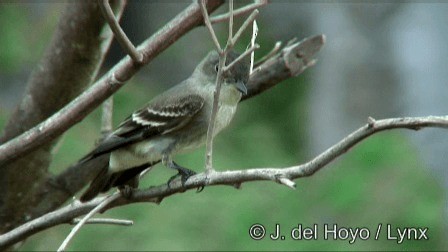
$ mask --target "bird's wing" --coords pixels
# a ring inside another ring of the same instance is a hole
[[[108,137],[93,151],[82,160],[87,160],[103,154],[108,153],[119,148],[135,143],[154,136],[161,135],[180,129],[188,123],[194,115],[196,115],[202,108],[204,104],[204,99],[198,95],[193,94],[178,97],[170,100],[161,100],[151,103],[147,106],[135,112],[120,124],[116,130]]]

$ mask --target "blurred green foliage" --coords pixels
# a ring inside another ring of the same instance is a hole
[[[207,187],[204,191],[198,194],[192,191],[166,198],[160,205],[150,204],[135,204],[108,211],[103,217],[131,219],[135,224],[130,227],[102,225],[86,225],[70,244],[69,250],[89,251],[98,250],[273,250],[439,250],[448,249],[444,227],[444,190],[434,179],[402,132],[394,131],[376,135],[362,142],[346,154],[311,177],[297,180],[297,191],[271,182],[255,182],[243,184],[241,191],[228,186]],[[316,153],[309,153],[307,129],[309,114],[307,93],[312,82],[303,75],[291,79],[263,94],[242,103],[232,125],[216,138],[214,148],[214,165],[217,170],[238,169],[261,167],[284,167],[302,163],[312,158]],[[58,173],[80,158],[91,149],[99,135],[100,110],[98,109],[64,134],[51,167],[51,172]],[[22,54],[28,53],[22,48],[29,48],[20,37],[25,35],[15,32],[15,28],[24,22],[14,9],[5,10],[0,7],[0,23],[8,28],[0,38],[0,66],[20,66]],[[114,96],[114,119],[115,125],[164,89],[160,84],[148,85],[135,78]],[[68,225],[60,225],[30,237],[20,251],[56,250],[72,227]],[[369,228],[371,237],[366,241],[357,240],[353,245],[346,241],[324,240],[322,236],[324,224],[336,224],[340,227]],[[406,241],[402,244],[386,239],[385,227],[386,223],[398,227],[428,227],[429,241]],[[289,231],[299,224],[309,227],[318,224],[319,239],[315,241],[295,241],[289,238]],[[141,181],[141,188],[164,183],[175,172],[159,165]],[[176,161],[199,172],[204,168],[204,147],[196,151],[176,157]],[[249,235],[249,228],[256,223],[264,224],[268,233],[262,241],[252,240]],[[285,240],[271,241],[269,236],[274,230],[276,224],[280,224]],[[4,126],[9,112],[0,109],[0,129]],[[378,224],[384,224],[379,240],[373,240]],[[274,44],[263,40],[259,44]],[[14,26],[9,23],[14,16]]]
[[[27,51],[22,48],[30,48],[25,45],[25,34],[20,32],[22,31],[16,27],[24,26],[26,21],[25,16],[21,15],[16,15],[19,13],[20,9],[14,6],[10,8],[0,8],[0,24],[4,25],[3,35],[0,38],[0,48],[3,48],[0,51],[0,68],[4,71],[10,71],[17,68],[26,56]],[[14,25],[10,24],[14,21]]]
[[[47,6],[45,18],[36,18],[38,13],[32,13],[40,8],[33,8],[33,2],[10,2],[0,3],[0,24],[2,28],[2,34],[0,37],[0,73],[9,74],[17,72],[21,70],[28,64],[38,60],[52,35],[58,17],[57,13],[60,9],[61,3],[56,3]]]

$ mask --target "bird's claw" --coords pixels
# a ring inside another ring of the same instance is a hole
[[[119,187],[119,190],[123,198],[124,197],[126,199],[130,199],[132,196],[134,191],[134,187],[133,189],[132,187],[128,185],[124,185],[123,187]]]
[[[193,171],[185,168],[178,170],[178,174],[175,175],[170,178],[167,183],[168,188],[171,188],[170,183],[171,185],[171,182],[180,176],[181,177],[181,181],[182,187],[184,187],[186,182],[187,181],[189,177],[193,176],[197,173]]]
[[[196,191],[196,193],[199,193],[203,191],[204,187],[203,185],[202,185],[198,187]]]

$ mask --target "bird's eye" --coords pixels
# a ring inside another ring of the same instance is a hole
[[[215,71],[218,72],[218,69],[219,67],[217,63],[215,66]]]

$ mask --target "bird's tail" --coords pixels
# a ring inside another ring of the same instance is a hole
[[[94,179],[93,179],[88,188],[82,195],[80,198],[80,201],[83,202],[89,201],[94,198],[101,192],[107,191],[110,187],[112,175],[109,171],[109,166],[108,162],[105,162],[100,169],[100,170]]]

